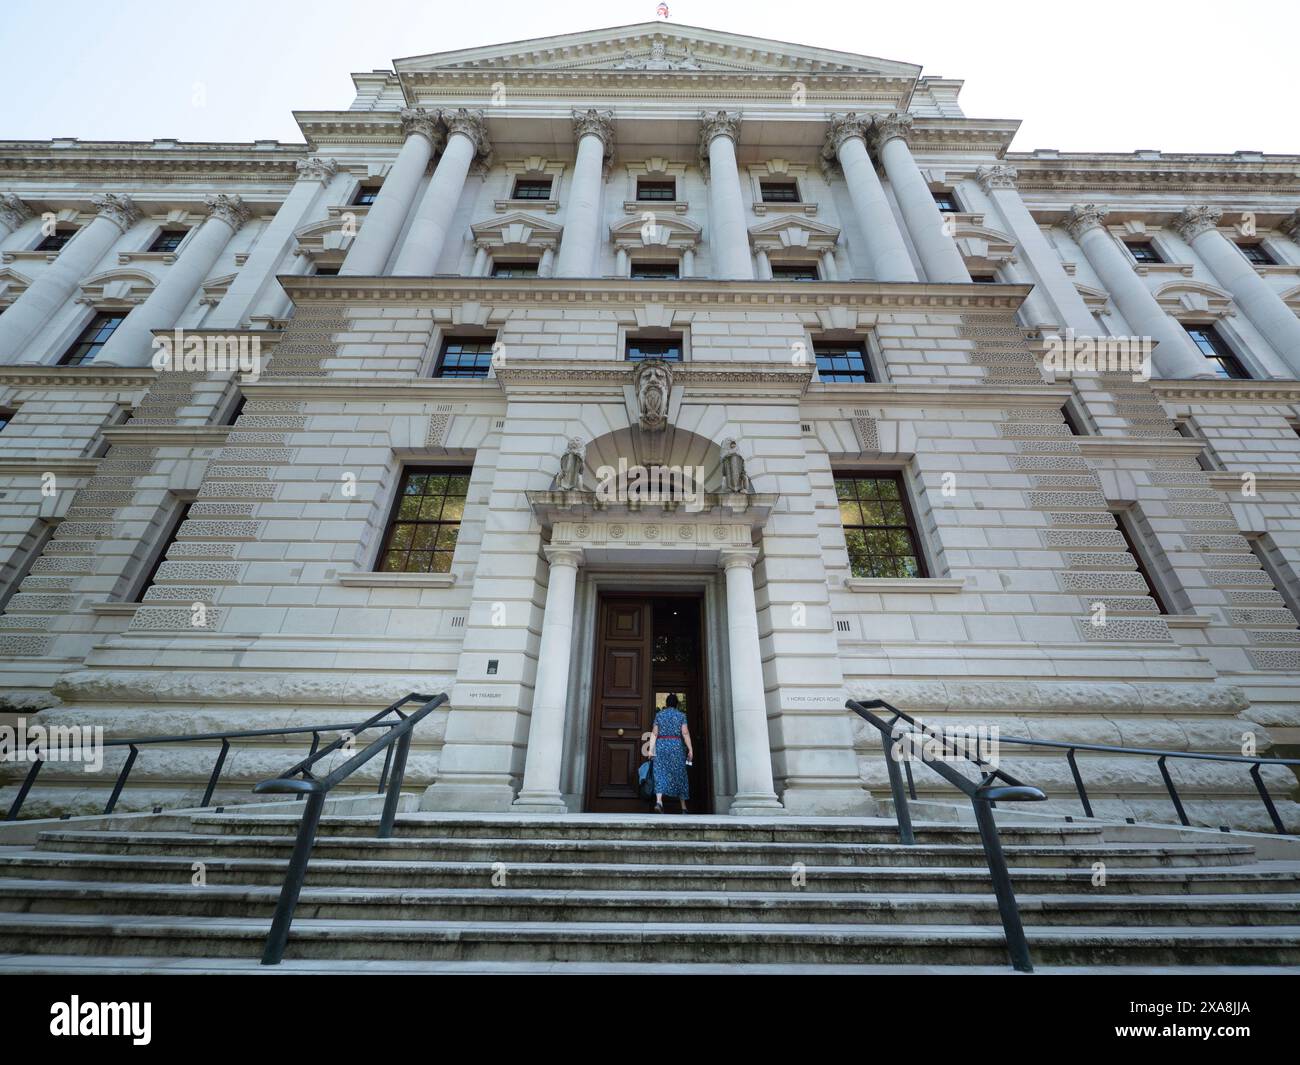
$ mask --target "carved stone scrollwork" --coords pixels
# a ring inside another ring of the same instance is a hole
[[[865,143],[870,130],[870,119],[851,112],[842,115],[830,114],[827,120],[827,133],[822,152],[823,159],[832,162],[837,159],[839,150],[845,141],[855,137],[861,138]]]
[[[250,212],[239,195],[228,195],[224,193],[206,195],[205,202],[210,216],[226,222],[236,233],[250,217]]]
[[[1108,212],[1108,208],[1095,204],[1076,204],[1070,208],[1064,224],[1072,239],[1079,240],[1082,235],[1092,229],[1103,225]]]
[[[1223,213],[1222,209],[1214,206],[1197,206],[1187,208],[1174,219],[1172,226],[1182,239],[1189,244],[1202,234],[1218,227]]]
[[[599,137],[603,146],[603,166],[607,174],[614,159],[616,142],[613,124],[613,112],[609,110],[588,109],[584,111],[575,110],[572,114],[575,143],[579,142],[586,136],[593,135]]]
[[[639,425],[643,430],[658,431],[665,429],[668,423],[668,411],[673,379],[671,368],[666,362],[659,360],[646,360],[637,366],[633,379],[639,414]]]
[[[429,112],[422,108],[402,108],[399,114],[404,134],[408,137],[414,134],[420,134],[426,137],[436,148],[440,146],[441,138],[437,112]]]
[[[334,159],[324,159],[317,157],[313,157],[297,161],[295,165],[300,179],[327,182],[337,173],[339,163]]]
[[[1300,210],[1299,209],[1281,223],[1279,227],[1282,232],[1292,240],[1300,243]]]
[[[912,132],[913,115],[906,113],[895,113],[881,116],[877,116],[872,123],[872,139],[877,150],[890,140],[900,138],[907,142]]]
[[[476,165],[481,169],[489,168],[492,162],[493,150],[487,134],[484,111],[459,108],[441,112],[441,118],[448,134],[460,134],[470,139],[474,145],[476,154],[475,159]]]
[[[1018,174],[1014,167],[1002,165],[980,166],[976,172],[976,178],[985,193],[995,189],[1016,189]]]
[[[33,216],[33,213],[23,200],[13,193],[0,194],[0,224],[5,224],[10,230],[15,230]]]
[[[113,222],[125,233],[140,217],[140,212],[130,197],[125,194],[105,193],[92,196],[91,203],[96,208],[98,216],[106,218]]]
[[[709,146],[713,139],[719,136],[729,137],[735,145],[739,143],[739,135],[742,117],[740,112],[731,113],[724,110],[714,112],[700,112],[701,130],[698,145],[698,154],[702,169],[707,173],[709,169]]]

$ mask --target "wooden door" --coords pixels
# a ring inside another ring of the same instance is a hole
[[[642,734],[650,727],[652,602],[644,598],[602,597],[599,601],[594,685],[585,809],[591,812],[643,813],[647,807],[637,794],[637,771],[642,760]]]

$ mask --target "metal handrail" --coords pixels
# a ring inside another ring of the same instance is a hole
[[[941,740],[944,759],[937,759],[914,747],[912,755],[966,795],[971,801],[995,893],[1010,960],[1017,971],[1033,972],[1028,946],[992,810],[996,801],[1042,801],[1048,797],[1039,789],[1025,784],[978,756],[958,749],[953,753],[974,765],[982,775],[979,781],[972,780],[947,763],[948,740],[883,700],[875,699],[862,702],[851,699],[844,704],[881,733],[901,844],[914,845],[916,841],[899,763],[909,757],[901,749],[903,738],[915,734]],[[872,713],[872,709],[884,709],[893,716],[887,721]],[[900,721],[910,726],[910,730],[897,727]],[[911,784],[910,762],[906,763]]]
[[[305,796],[306,801],[292,853],[262,957],[262,965],[277,965],[282,958],[328,792],[382,751],[387,751],[384,775],[391,771],[378,833],[379,838],[389,838],[392,832],[414,728],[423,718],[448,701],[446,692],[433,696],[410,693],[364,723],[363,728],[386,727],[387,731],[323,778],[315,778],[311,771],[315,763],[348,741],[343,737],[319,751],[314,751],[280,777],[260,783],[253,789],[255,793],[287,793]],[[422,703],[418,709],[408,714],[400,708],[411,702]],[[395,722],[382,721],[389,714],[396,714],[400,720]]]
[[[113,813],[138,757],[139,748],[152,745],[207,742],[220,739],[222,743],[199,806],[204,809],[210,804],[229,752],[232,740],[310,734],[313,738],[310,754],[314,755],[319,748],[321,734],[339,732],[354,736],[369,727],[394,727],[397,723],[382,725],[375,724],[391,707],[365,722],[344,724],[328,724],[208,733],[137,737],[103,740],[102,747],[130,747],[130,753],[119,773],[103,812],[104,816]],[[44,759],[35,759],[3,821],[16,821],[44,763]],[[378,792],[383,794],[388,764],[379,782]],[[326,749],[331,751],[347,741],[343,739]]]
[[[1065,750],[1076,792],[1087,817],[1095,816],[1075,755],[1080,750],[1114,755],[1155,757],[1168,794],[1183,826],[1192,827],[1184,806],[1166,765],[1167,759],[1177,759],[1244,764],[1251,765],[1250,776],[1277,834],[1289,835],[1273,801],[1260,777],[1260,768],[1265,765],[1300,767],[1300,759],[1281,758],[1173,750],[1003,736],[999,734],[997,742],[1032,747],[1041,747]],[[914,785],[910,790],[913,800],[916,796]]]

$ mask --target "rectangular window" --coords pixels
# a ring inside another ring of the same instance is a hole
[[[1300,584],[1293,569],[1289,566],[1270,535],[1266,533],[1255,535],[1248,535],[1248,544],[1272,583],[1273,587],[1283,599],[1283,603],[1291,612],[1294,618],[1300,618]]]
[[[72,366],[87,364],[92,362],[126,316],[126,312],[98,313],[60,360],[59,365]]]
[[[56,227],[55,231],[45,236],[36,246],[35,251],[59,251],[70,241],[78,230],[70,227]]]
[[[763,203],[801,203],[797,183],[792,181],[760,181],[760,194]]]
[[[1065,423],[1073,436],[1081,436],[1088,435],[1082,426],[1082,421],[1078,416],[1070,403],[1067,403],[1061,407],[1061,412]]]
[[[1133,258],[1139,263],[1160,263],[1165,262],[1151,242],[1127,242],[1126,246]]]
[[[673,201],[676,197],[676,185],[675,180],[656,180],[638,179],[636,187],[636,200],[641,201]]]
[[[1161,614],[1167,615],[1171,613],[1170,598],[1164,585],[1154,577],[1156,553],[1159,549],[1149,547],[1139,534],[1134,516],[1127,511],[1111,511],[1126,544],[1128,553],[1136,563],[1138,571],[1146,585]]]
[[[379,194],[382,182],[367,182],[360,183],[352,199],[352,205],[370,206],[375,202]]]
[[[32,568],[36,560],[41,557],[58,524],[58,520],[41,520],[29,534],[23,537],[19,548],[11,554],[8,565],[0,568],[0,611],[4,610],[12,596],[18,592],[20,586]]]
[[[829,342],[813,339],[813,350],[820,380],[824,383],[830,382],[867,383],[875,380],[870,368],[865,341],[843,341]]]
[[[315,276],[338,276],[340,271],[340,265],[336,264],[325,264],[321,265],[317,265],[315,269]]]
[[[487,378],[491,365],[495,336],[449,336],[444,339],[434,376],[448,378]]]
[[[13,409],[5,408],[0,408],[0,431],[7,427],[16,412]]]
[[[403,471],[393,510],[390,515],[377,568],[382,572],[449,573],[464,513],[471,473],[467,468],[436,467],[408,467]]]
[[[632,261],[630,269],[630,279],[677,279],[679,275],[679,268],[676,262],[642,262]]]
[[[984,284],[995,284],[999,282],[996,274],[984,273],[970,275],[972,282]]]
[[[533,200],[544,201],[549,199],[551,194],[552,180],[548,178],[518,178],[515,182],[512,198],[520,200]]]
[[[1223,465],[1217,458],[1207,439],[1185,420],[1176,420],[1174,424],[1175,429],[1181,437],[1201,443],[1202,447],[1201,451],[1197,453],[1196,460],[1200,469],[1208,471],[1220,471],[1224,469]]]
[[[158,571],[165,560],[170,547],[176,540],[182,524],[187,520],[193,501],[185,501],[179,508],[169,524],[168,531],[156,553],[145,578],[138,586],[132,602],[143,602],[145,595],[154,582]]]
[[[1237,246],[1247,260],[1251,263],[1257,265],[1276,265],[1276,261],[1266,249],[1260,243],[1241,243]]]
[[[1250,379],[1250,375],[1235,356],[1212,324],[1185,324],[1184,327],[1196,346],[1214,365],[1217,376],[1229,379]]]
[[[818,266],[814,263],[772,263],[771,270],[774,280],[797,281],[815,281],[819,280]]]
[[[154,240],[147,251],[152,252],[170,252],[176,250],[187,234],[187,229],[163,229]]]
[[[494,261],[491,275],[495,278],[514,278],[537,277],[539,266],[538,261]]]
[[[961,213],[962,209],[957,200],[955,193],[951,191],[939,191],[932,194],[936,204],[940,211],[946,213]]]
[[[682,361],[683,344],[680,337],[639,338],[634,336],[628,336],[626,340],[625,357],[627,361],[644,361],[650,359],[658,359],[668,361]]]
[[[927,576],[917,529],[906,494],[902,474],[898,472],[835,474],[835,486],[853,576],[872,578],[910,578]]]

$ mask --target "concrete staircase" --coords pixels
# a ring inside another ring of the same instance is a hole
[[[652,962],[678,967],[975,966],[1010,972],[978,833],[960,822],[918,824],[916,847],[900,846],[891,820],[782,818],[761,821],[716,817],[513,817],[401,814],[393,839],[376,839],[374,816],[325,816],[282,968],[356,969],[477,966],[528,971],[599,967],[613,971]],[[34,841],[0,847],[0,971],[104,971],[105,964],[136,970],[233,965],[255,970],[297,826],[293,813],[201,813],[46,826]],[[1003,822],[1002,836],[1035,964],[1040,970],[1061,967],[1300,966],[1300,861],[1259,859],[1249,839],[1204,833],[1177,842],[1143,840],[1126,827],[1038,820]]]

